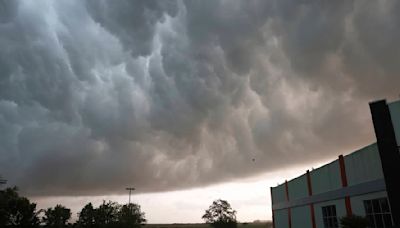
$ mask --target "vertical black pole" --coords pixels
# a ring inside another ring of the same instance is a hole
[[[131,203],[131,189],[129,189],[129,206]]]
[[[393,219],[396,226],[400,226],[400,181],[399,177],[400,173],[400,158],[399,149],[396,140],[395,133],[388,105],[385,100],[382,100],[370,103],[370,108],[376,136],[378,148],[381,160],[384,177],[386,185],[386,189],[390,204]]]
[[[131,203],[131,192],[136,189],[132,187],[129,187],[125,189],[129,191],[129,206]]]

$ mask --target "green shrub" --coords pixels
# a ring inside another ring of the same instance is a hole
[[[342,217],[340,221],[341,225],[342,228],[367,228],[369,223],[368,224],[368,220],[364,217],[355,215],[350,216]]]

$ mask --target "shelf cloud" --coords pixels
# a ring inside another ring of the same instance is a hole
[[[123,193],[125,187],[133,185],[141,192],[154,192],[203,186],[272,171],[337,155],[373,142],[374,138],[369,111],[368,102],[384,98],[393,99],[399,95],[400,23],[400,2],[385,0],[367,2],[363,1],[290,1],[286,0],[266,1],[259,0],[241,1],[156,1],[106,0],[14,1],[3,0],[0,6],[0,174],[28,194],[40,196],[61,195],[98,195]]]

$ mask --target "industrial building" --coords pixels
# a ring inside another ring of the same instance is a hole
[[[383,100],[370,103],[370,109],[376,137],[376,142],[345,156],[340,155],[337,160],[306,173],[292,180],[271,188],[272,209],[274,228],[331,228],[340,227],[340,218],[347,216],[356,215],[366,217],[372,228],[400,227],[400,155],[399,151],[400,139],[400,101],[389,103]]]

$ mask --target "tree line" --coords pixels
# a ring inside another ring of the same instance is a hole
[[[139,205],[133,203],[121,205],[116,202],[108,201],[103,201],[101,205],[94,207],[91,202],[85,205],[78,214],[77,221],[70,223],[72,213],[70,209],[64,206],[59,204],[54,207],[38,210],[35,203],[30,202],[28,198],[19,195],[17,187],[0,190],[0,227],[18,227],[35,228],[39,227],[60,228],[70,227],[85,228],[129,228],[139,227],[146,224],[145,213],[141,209]],[[206,211],[202,218],[206,223],[216,228],[233,228],[237,227],[236,215],[236,211],[232,209],[230,205],[227,201],[219,199],[214,201]]]
[[[128,227],[140,227],[141,225],[146,223],[145,215],[138,204],[127,204],[121,205],[115,202],[109,201],[108,202],[104,201],[98,207],[94,207],[91,203],[86,204],[78,214],[78,219],[73,223],[70,222],[72,213],[70,209],[58,204],[54,208],[40,209],[36,209],[36,204],[31,202],[25,197],[20,196],[16,187],[0,190],[0,227],[38,227],[61,228],[67,227],[90,228],[94,227],[105,228],[110,228],[119,227],[123,228]]]

